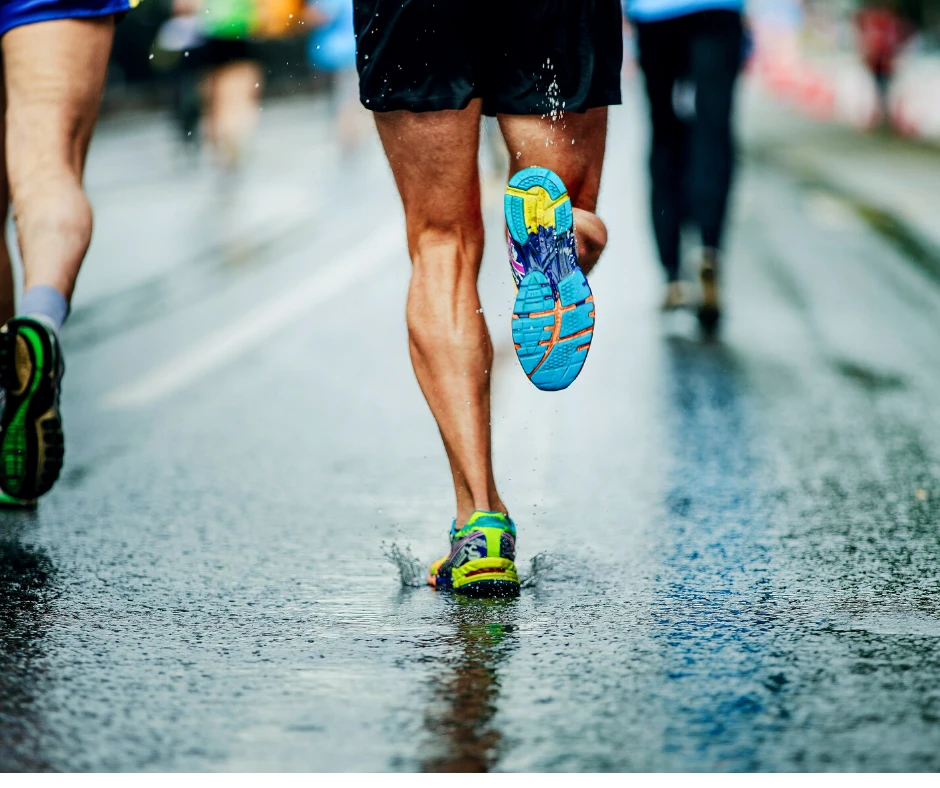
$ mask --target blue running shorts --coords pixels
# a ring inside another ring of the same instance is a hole
[[[13,28],[40,22],[62,19],[91,18],[125,13],[138,4],[140,0],[0,0],[0,37]]]

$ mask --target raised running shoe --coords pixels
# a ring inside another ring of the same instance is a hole
[[[563,182],[553,171],[540,167],[529,167],[514,174],[508,184],[504,199],[504,210],[508,230],[510,263],[518,291],[513,310],[512,333],[518,359],[531,382],[542,390],[560,390],[570,385],[582,370],[592,341],[594,322],[594,301],[590,287],[577,262],[577,247],[572,206]]]
[[[686,305],[686,301],[683,283],[679,281],[670,281],[666,287],[666,293],[662,305],[662,311],[667,312],[673,311],[681,308]]]
[[[461,529],[457,530],[456,520],[451,524],[450,535],[451,549],[449,554],[430,566],[428,584],[440,590],[446,589],[469,596],[483,597],[506,596],[515,596],[519,593],[520,583],[514,562],[516,530],[514,523],[507,515],[497,512],[476,511]]]
[[[703,254],[699,272],[702,292],[702,300],[698,310],[698,317],[701,329],[706,336],[713,336],[718,330],[721,317],[721,301],[719,285],[719,271],[717,250],[705,249]]]
[[[53,331],[40,321],[29,317],[19,317],[10,321],[0,332],[0,383],[6,391],[6,400],[0,420],[0,488],[12,498],[28,501],[37,498],[49,490],[58,477],[64,459],[64,440],[59,409],[59,395],[64,366],[57,337]]]

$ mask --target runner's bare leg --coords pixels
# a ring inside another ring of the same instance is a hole
[[[206,79],[205,86],[208,107],[206,134],[217,158],[219,166],[225,170],[233,170],[239,166],[246,142],[252,137],[259,123],[261,85],[263,78],[261,70],[257,63],[247,60],[239,60],[215,68]]]
[[[114,30],[113,17],[94,19],[71,19],[42,22],[14,28],[3,36],[2,45],[7,102],[6,150],[10,190],[23,264],[26,288],[41,285],[52,286],[69,300],[92,233],[92,210],[82,186],[83,169],[100,102]]]
[[[479,300],[477,281],[484,244],[478,165],[480,101],[473,101],[467,109],[422,113],[399,111],[375,114],[376,124],[392,169],[405,211],[407,236],[413,269],[407,304],[410,354],[418,381],[438,425],[449,458],[456,494],[458,524],[464,524],[475,510],[507,512],[496,490],[492,467],[490,429],[490,384],[493,350]]]
[[[9,192],[6,167],[5,138],[6,93],[3,85],[2,68],[0,68],[0,227],[2,227],[0,238],[0,326],[4,325],[15,315],[14,279],[6,236],[6,223],[9,207]]]

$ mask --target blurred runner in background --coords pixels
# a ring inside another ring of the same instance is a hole
[[[198,67],[204,70],[202,81],[203,111],[201,120],[203,137],[211,147],[216,165],[222,173],[231,174],[238,172],[245,147],[257,128],[263,78],[254,37],[259,25],[258,0],[174,0],[174,13],[181,15],[197,14],[206,40],[195,52]]]
[[[880,121],[886,128],[891,126],[889,99],[891,81],[894,74],[897,57],[913,31],[910,25],[901,17],[894,3],[881,1],[859,10],[855,17],[858,46],[862,59],[872,75],[877,89]]]
[[[368,117],[359,100],[358,75],[356,69],[356,46],[353,19],[353,8],[351,0],[314,0],[306,5],[304,16],[306,24],[315,28],[309,37],[308,50],[308,59],[311,66],[330,79],[331,106],[336,125],[337,138],[343,155],[348,155],[356,150],[367,130]]]
[[[2,50],[0,95],[3,105],[0,152],[0,187],[5,212],[11,200],[24,272],[24,292],[16,318],[14,312],[13,280],[5,237],[0,247],[0,395],[3,401],[0,422],[0,487],[6,502],[30,503],[50,489],[58,477],[64,460],[64,439],[59,409],[60,387],[64,369],[58,334],[67,316],[74,285],[91,238],[92,210],[81,183],[86,155],[96,120],[106,75],[116,17],[136,5],[136,0],[4,0],[0,6],[0,46]]]
[[[263,84],[262,51],[263,42],[295,34],[301,21],[302,0],[174,0],[173,14],[182,18],[198,18],[201,30],[201,41],[189,54],[195,61],[195,67],[203,70],[202,91],[203,99],[202,132],[213,151],[216,164],[223,173],[232,174],[239,170],[243,154],[258,125]]]
[[[202,99],[200,93],[201,70],[198,65],[200,48],[206,43],[201,21],[196,5],[192,4],[188,11],[183,7],[175,7],[175,15],[162,23],[154,42],[155,49],[172,54],[175,61],[172,70],[174,81],[174,105],[175,115],[184,145],[187,150],[196,151],[200,140],[199,125],[202,112]]]
[[[658,248],[667,279],[664,309],[673,309],[687,304],[681,281],[681,227],[687,214],[701,233],[703,249],[699,267],[702,292],[698,313],[702,328],[709,334],[718,327],[721,306],[718,287],[719,259],[734,162],[732,115],[734,89],[744,54],[742,15],[743,0],[627,0],[627,16],[636,26],[640,65],[644,74],[651,116],[652,138],[650,159],[652,219]]]

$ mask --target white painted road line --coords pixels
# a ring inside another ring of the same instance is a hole
[[[129,384],[117,388],[103,398],[102,406],[109,409],[128,409],[145,407],[168,397],[262,343],[279,329],[302,316],[311,308],[325,302],[364,279],[395,255],[405,253],[404,235],[400,224],[390,224],[380,228],[346,253],[331,261],[311,276],[290,289],[266,302],[237,321]]]

